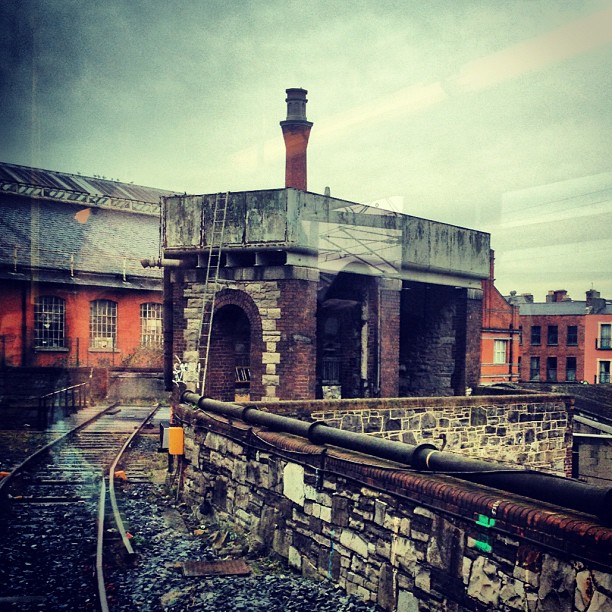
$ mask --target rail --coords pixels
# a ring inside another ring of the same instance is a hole
[[[153,409],[148,409],[145,417],[137,419],[133,430],[114,453],[114,459],[107,465],[108,473],[108,483],[104,473],[99,473],[91,454],[84,460],[99,480],[99,488],[98,503],[95,566],[95,577],[99,603],[99,609],[103,612],[108,612],[109,608],[104,577],[104,552],[105,520],[107,496],[110,500],[115,524],[128,554],[133,555],[134,551],[126,535],[126,531],[119,510],[114,490],[114,472],[123,454],[143,428],[147,424],[161,405],[157,404]],[[18,498],[8,494],[8,489],[12,487],[16,476],[20,474],[50,451],[80,432],[105,415],[114,414],[118,404],[113,404],[79,424],[36,451],[10,472],[4,479],[0,480],[0,510],[5,511],[5,505]],[[100,457],[104,457],[105,463],[110,448],[102,445]],[[90,443],[86,443],[85,448],[91,449]],[[85,468],[77,470],[80,475]],[[101,436],[106,432],[102,431]]]

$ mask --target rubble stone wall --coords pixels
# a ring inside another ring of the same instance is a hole
[[[274,405],[274,412],[296,417],[324,421],[331,426],[350,431],[369,434],[410,444],[433,443],[439,448],[475,457],[509,462],[527,467],[552,469],[562,475],[571,476],[572,424],[573,399],[569,396],[551,394],[527,395],[377,399],[364,399],[300,402],[281,402]],[[254,403],[255,407],[266,410],[265,403]]]
[[[261,430],[236,421],[229,422],[180,405],[178,415],[185,422],[184,495],[196,512],[211,511],[246,533],[254,547],[263,545],[285,559],[291,567],[309,578],[334,581],[348,592],[391,612],[486,610],[573,611],[603,612],[612,608],[612,530],[590,517],[444,476],[397,469],[394,464],[336,449],[316,446],[294,436]]]

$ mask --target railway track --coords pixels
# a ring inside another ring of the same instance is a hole
[[[108,494],[113,491],[113,471],[121,454],[142,426],[152,418],[156,409],[146,407],[122,406],[100,413],[33,454],[0,483],[0,610],[107,610],[103,571],[104,532],[113,532],[122,537],[128,554],[132,552],[114,498]],[[113,509],[115,524],[111,528],[104,523],[110,514]]]

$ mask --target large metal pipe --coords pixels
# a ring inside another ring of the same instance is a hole
[[[174,315],[173,286],[171,272],[168,268],[163,268],[163,303],[162,307],[163,321],[163,363],[164,387],[166,391],[172,391],[173,385],[173,353],[174,331]]]
[[[309,422],[261,411],[251,407],[209,399],[187,391],[181,394],[181,402],[195,404],[198,408],[252,424],[266,427],[273,431],[291,433],[305,438],[314,444],[321,445],[327,444],[408,465],[417,470],[448,474],[460,479],[484,485],[597,516],[607,522],[612,521],[612,488],[599,487],[542,472],[509,467],[501,463],[470,458],[454,453],[437,450],[433,444],[412,445],[330,427],[321,421]]]

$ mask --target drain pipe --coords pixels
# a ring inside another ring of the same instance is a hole
[[[327,444],[404,464],[421,471],[447,474],[460,479],[484,485],[597,516],[608,523],[612,520],[612,488],[599,487],[557,476],[531,470],[509,468],[505,465],[497,462],[474,459],[457,454],[438,450],[431,444],[412,445],[330,427],[322,421],[308,422],[262,411],[255,408],[206,398],[190,391],[181,393],[181,402],[193,404],[202,410],[216,413],[234,419],[239,419],[249,424],[263,426],[273,431],[289,433],[308,439],[311,443],[319,445]]]

